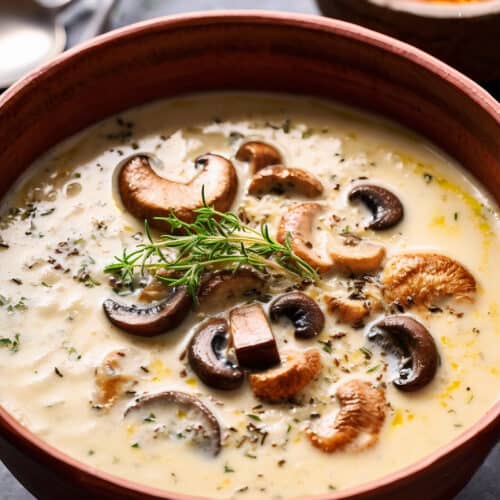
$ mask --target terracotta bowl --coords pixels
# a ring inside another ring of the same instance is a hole
[[[498,103],[473,82],[432,57],[398,41],[348,23],[309,16],[256,12],[249,13],[214,12],[171,17],[135,25],[98,38],[67,53],[17,83],[0,98],[0,196],[4,193],[35,158],[62,139],[111,114],[153,99],[191,92],[225,89],[280,91],[331,98],[388,116],[422,133],[459,160],[500,200],[500,111]],[[179,499],[188,497],[149,488],[98,471],[71,458],[43,442],[0,407],[0,457],[17,478],[38,498],[63,499]],[[413,465],[381,479],[356,488],[316,498],[335,500],[342,498],[400,500],[448,498],[462,488],[500,437],[500,405],[499,401],[472,427],[451,443]]]
[[[328,15],[360,24],[413,44],[442,59],[477,80],[488,81],[500,79],[500,52],[498,45],[500,34],[500,0],[478,0],[466,3],[456,3],[436,0],[318,0],[321,10]]]

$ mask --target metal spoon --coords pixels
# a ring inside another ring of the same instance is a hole
[[[0,0],[0,89],[7,87],[28,72],[62,52],[65,48],[67,39],[65,29],[60,19],[60,13],[74,0]],[[94,6],[94,12],[82,34],[82,39],[90,38],[97,35],[103,28],[114,5],[115,0],[97,0]]]

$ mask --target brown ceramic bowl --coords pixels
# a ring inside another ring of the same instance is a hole
[[[492,81],[500,78],[500,51],[498,45],[500,38],[500,0],[478,0],[468,3],[459,3],[433,0],[318,0],[321,10],[328,15],[360,24],[405,41],[423,49],[440,58],[477,80]]]
[[[266,90],[315,95],[334,99],[385,115],[419,131],[458,159],[500,200],[500,111],[498,103],[473,82],[442,63],[412,47],[351,24],[315,17],[257,12],[248,13],[214,12],[171,17],[135,25],[98,38],[69,52],[17,83],[0,98],[0,196],[4,193],[35,158],[59,141],[108,115],[153,99],[182,93],[220,89]],[[19,480],[39,498],[63,499],[179,499],[188,497],[150,488],[100,472],[71,458],[43,442],[0,407],[0,457]],[[333,500],[343,498],[357,499],[412,500],[448,498],[462,488],[500,437],[500,405],[499,401],[472,427],[451,443],[411,466],[376,481],[351,489],[317,498]]]

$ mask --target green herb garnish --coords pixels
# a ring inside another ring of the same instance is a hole
[[[16,333],[14,337],[14,339],[6,338],[0,338],[0,347],[5,347],[9,349],[12,353],[18,352],[20,344],[20,334]]]
[[[319,276],[313,267],[293,252],[288,234],[284,244],[278,243],[270,234],[268,224],[262,224],[259,230],[243,223],[239,217],[231,212],[221,212],[206,205],[202,190],[203,206],[195,211],[196,219],[192,224],[181,220],[173,213],[167,217],[158,217],[154,219],[166,222],[175,234],[163,234],[156,240],[152,237],[147,220],[145,224],[145,232],[149,241],[130,251],[124,250],[122,257],[115,257],[116,262],[105,267],[104,272],[114,274],[126,286],[133,284],[135,272],[156,271],[160,269],[173,272],[173,276],[158,277],[172,286],[186,285],[194,301],[203,274],[208,270],[224,268],[236,270],[243,265],[252,267],[261,272],[273,271],[279,274],[302,280],[317,281]]]

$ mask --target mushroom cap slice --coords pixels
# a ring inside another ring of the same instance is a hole
[[[282,163],[282,157],[278,150],[273,146],[264,142],[258,141],[251,141],[241,145],[236,154],[236,159],[240,161],[250,162],[250,169],[252,174],[269,165],[280,164]]]
[[[239,388],[243,382],[244,373],[235,362],[231,361],[223,354],[228,345],[229,329],[227,321],[222,318],[213,318],[202,324],[194,335],[188,347],[188,356],[189,362],[192,368],[202,381],[209,386],[217,389],[228,390]]]
[[[329,247],[329,253],[334,263],[334,268],[339,271],[355,274],[361,274],[373,272],[379,269],[385,256],[385,248],[378,244],[363,240],[361,240],[355,245],[333,245]]]
[[[316,197],[322,194],[323,190],[323,185],[316,177],[304,170],[297,168],[292,168],[281,165],[272,165],[261,169],[254,175],[248,187],[249,194],[256,195],[264,194],[272,191],[279,194],[288,190],[292,190],[310,198]]]
[[[313,299],[301,292],[290,292],[275,299],[270,306],[270,316],[273,321],[277,321],[283,315],[290,319],[294,325],[295,329],[295,336],[304,339],[311,338],[317,335],[323,330],[325,322],[325,318],[321,309]]]
[[[367,227],[374,230],[385,230],[393,227],[401,221],[404,215],[404,208],[399,198],[390,191],[380,186],[368,184],[363,184],[355,187],[349,192],[349,201],[359,200],[363,202],[368,208],[372,212],[373,218]]]
[[[407,253],[395,255],[388,260],[384,268],[381,280],[384,287],[384,297],[389,302],[396,301],[405,306],[418,305],[431,305],[432,302],[450,295],[457,300],[466,300],[471,301],[476,289],[476,283],[474,278],[466,268],[456,261],[444,255],[433,253],[419,252],[421,253]]]
[[[335,297],[328,297],[326,300],[328,310],[335,315],[339,323],[344,323],[349,324],[354,327],[363,326],[363,319],[367,317],[370,313],[370,308],[366,301],[347,298]]]
[[[352,380],[341,385],[337,389],[336,394],[340,404],[340,408],[333,425],[333,432],[329,435],[321,435],[308,428],[306,434],[313,445],[323,451],[330,453],[349,447],[354,451],[359,451],[369,448],[376,444],[381,429],[385,419],[385,394],[383,390],[373,387],[369,382],[360,380]]]
[[[427,329],[419,322],[410,316],[400,315],[386,317],[372,326],[367,335],[368,339],[376,342],[388,351],[393,353],[400,358],[399,377],[392,382],[398,389],[408,392],[418,390],[432,381],[437,370],[439,360],[439,356],[434,339]]]
[[[203,279],[198,292],[198,300],[201,306],[205,308],[222,307],[227,307],[228,301],[245,296],[254,296],[259,294],[265,289],[266,285],[263,275],[252,268],[243,266],[236,270],[226,269],[214,272]]]
[[[145,337],[149,337],[162,334],[177,327],[184,319],[191,310],[192,301],[186,286],[172,287],[169,295],[162,301],[156,304],[142,307],[131,305],[122,304],[112,299],[105,300],[103,304],[103,308],[106,315],[112,324],[125,331],[132,334]]]
[[[292,206],[290,209],[281,219],[277,234],[277,240],[284,245],[289,234],[290,242],[293,252],[321,272],[326,272],[332,269],[333,265],[333,261],[328,257],[322,256],[314,251],[313,241],[313,224],[315,219],[323,210],[323,206],[317,203],[302,203]]]
[[[154,219],[158,217],[166,217],[173,213],[182,220],[189,223],[194,221],[196,217],[195,210],[203,206],[202,189],[204,190],[206,204],[213,207],[217,210],[224,212],[230,209],[236,195],[238,182],[236,171],[232,163],[224,157],[208,153],[199,157],[195,161],[195,165],[200,171],[191,181],[186,183],[174,182],[159,176],[151,167],[150,158],[145,155],[135,155],[126,160],[119,173],[118,182],[119,191],[125,207],[136,217],[149,220],[151,225],[156,227],[170,229],[167,223]]]
[[[194,413],[200,418],[200,425],[203,427],[207,450],[214,456],[218,455],[221,449],[221,431],[219,423],[217,419],[213,414],[199,399],[192,395],[187,393],[176,391],[166,391],[161,393],[142,396],[131,406],[127,408],[124,415],[125,417],[134,412],[144,409],[149,409],[152,405],[160,403],[166,405],[176,405]]]
[[[302,390],[317,376],[321,369],[322,365],[320,352],[316,349],[310,349],[303,352],[296,352],[289,354],[285,363],[281,366],[264,372],[251,374],[249,376],[249,383],[256,397],[263,400],[271,402],[276,402],[290,398]]]

